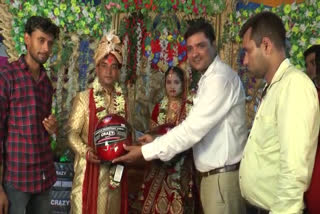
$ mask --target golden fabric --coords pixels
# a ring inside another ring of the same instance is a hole
[[[74,167],[74,177],[71,195],[71,214],[78,214],[82,213],[82,188],[86,165],[86,153],[89,148],[88,144],[89,114],[89,90],[78,93],[74,100],[68,123],[68,142],[75,154]],[[113,190],[109,189],[109,166],[106,164],[101,164],[100,168],[98,193],[97,204],[97,214],[115,214],[120,213],[121,193],[120,187]],[[110,102],[112,100],[110,95],[106,95],[106,99]],[[108,109],[114,109],[112,101]],[[115,112],[109,111],[111,113]]]

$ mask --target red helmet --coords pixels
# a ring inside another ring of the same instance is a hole
[[[103,161],[111,161],[116,158],[122,155],[126,152],[123,147],[123,144],[130,145],[132,140],[131,135],[130,128],[126,120],[122,117],[115,114],[111,114],[106,116],[98,122],[98,124],[94,133],[94,143],[96,147],[98,157]]]

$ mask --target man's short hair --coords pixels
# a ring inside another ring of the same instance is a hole
[[[242,27],[239,34],[242,39],[244,35],[251,27],[251,37],[250,39],[254,40],[257,47],[259,47],[262,42],[263,37],[268,37],[272,42],[278,50],[285,49],[285,44],[286,32],[282,21],[280,17],[275,14],[271,12],[264,11],[264,12],[259,13],[248,19],[247,21]]]
[[[191,36],[197,33],[202,32],[204,33],[207,38],[208,38],[211,43],[216,40],[216,39],[215,35],[214,30],[211,24],[210,24],[202,18],[195,20],[191,22],[189,27],[184,35],[184,39],[186,40]]]
[[[310,47],[306,50],[305,49],[304,55],[305,60],[306,58],[306,57],[312,53],[320,52],[320,45],[313,45]]]
[[[56,40],[59,36],[59,33],[60,31],[58,27],[54,24],[53,24],[49,18],[47,18],[39,16],[33,16],[28,19],[26,24],[25,27],[25,33],[28,33],[30,36],[35,30],[39,30],[47,34],[51,34]]]

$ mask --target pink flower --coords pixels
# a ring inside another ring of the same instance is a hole
[[[197,7],[194,7],[193,10],[194,13],[197,14],[198,14],[199,11]]]

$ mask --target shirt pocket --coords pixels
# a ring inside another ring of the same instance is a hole
[[[256,144],[257,142],[258,151],[262,153],[266,153],[271,152],[275,150],[279,147],[278,143],[277,124],[275,118],[268,116],[258,116],[256,119],[257,125],[255,137]]]

